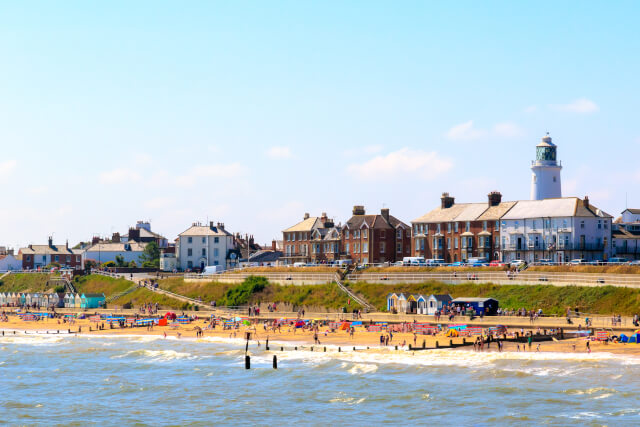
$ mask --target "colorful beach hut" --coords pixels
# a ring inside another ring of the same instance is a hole
[[[104,294],[81,294],[81,308],[99,308],[104,303],[105,299]]]
[[[427,314],[427,299],[423,295],[419,295],[417,299],[417,313],[420,314]]]
[[[424,314],[433,315],[439,310],[442,310],[443,307],[450,304],[452,300],[451,296],[447,294],[437,295],[432,293],[427,299],[427,312]]]
[[[397,312],[400,313],[407,313],[408,309],[408,304],[407,299],[405,295],[401,293],[401,294],[398,295],[398,305]]]
[[[391,312],[395,310],[397,311],[398,309],[398,295],[395,293],[389,293],[387,297],[387,311]]]
[[[82,299],[80,294],[75,294],[74,297],[74,303],[73,307],[76,308],[82,308]]]
[[[495,315],[499,306],[498,300],[491,298],[463,298],[465,297],[452,300],[452,304],[461,306],[465,308],[465,309],[470,308],[474,309],[477,314],[479,315],[483,313],[488,316]]]
[[[407,297],[407,313],[416,314],[417,312],[417,300],[419,297],[419,295],[411,294]]]

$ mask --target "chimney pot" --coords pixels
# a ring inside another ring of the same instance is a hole
[[[501,193],[497,191],[493,191],[488,194],[488,203],[489,207],[499,205],[501,202],[502,197]]]
[[[309,219],[310,215],[309,213],[305,213],[304,216],[304,220],[305,220]]]
[[[583,205],[585,208],[589,208],[589,200],[588,196],[585,196],[583,200]]]
[[[382,209],[381,210],[381,215],[388,223],[389,221],[389,210],[388,208],[384,208]]]
[[[455,198],[450,196],[448,192],[444,192],[443,194],[442,192],[441,203],[441,208],[443,209],[447,209],[454,205],[455,201]]]
[[[366,212],[364,206],[360,205],[355,205],[353,208],[353,215],[365,215]]]

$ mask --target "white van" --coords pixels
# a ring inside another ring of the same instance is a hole
[[[404,257],[403,260],[403,265],[408,266],[426,266],[426,262],[424,257]]]
[[[218,266],[206,266],[202,272],[202,275],[205,276],[219,274],[223,272],[222,266],[216,265]]]

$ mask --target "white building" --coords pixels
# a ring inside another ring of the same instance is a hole
[[[11,254],[6,255],[0,255],[0,272],[22,270],[22,261],[16,258]]]
[[[561,179],[560,175],[562,166],[557,160],[557,147],[552,141],[551,137],[547,134],[536,147],[536,160],[532,162],[531,171],[532,169],[531,200],[540,200],[550,198],[558,198],[562,197],[561,186]]]
[[[207,266],[221,266],[226,269],[237,264],[238,258],[233,240],[233,235],[224,229],[224,224],[211,222],[208,226],[199,223],[195,223],[187,230],[179,234],[177,246],[177,259],[179,268],[184,271],[190,269],[203,269]]]
[[[137,266],[141,266],[142,262],[139,258],[143,253],[147,243],[141,243],[135,242],[125,243],[119,242],[121,243],[98,243],[91,246],[86,249],[83,254],[83,263],[88,259],[96,260],[99,265],[110,261],[116,262],[116,257],[120,255],[125,263],[135,262]]]
[[[159,262],[159,267],[161,271],[167,272],[171,272],[178,269],[176,253],[168,253],[161,251]]]
[[[611,256],[612,250],[611,238],[612,216],[589,204],[588,196],[583,199],[574,197],[527,201],[519,201],[501,218],[500,237],[504,261],[508,262],[518,259],[534,262],[540,259],[550,259],[556,262],[567,262],[572,259],[605,260]]]

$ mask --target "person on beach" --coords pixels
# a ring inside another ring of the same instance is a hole
[[[540,352],[540,344],[537,344],[536,348],[536,352]]]
[[[588,353],[591,353],[590,342],[588,339],[586,342],[586,348]]]
[[[520,352],[520,346],[521,345],[517,344],[517,352]]]

